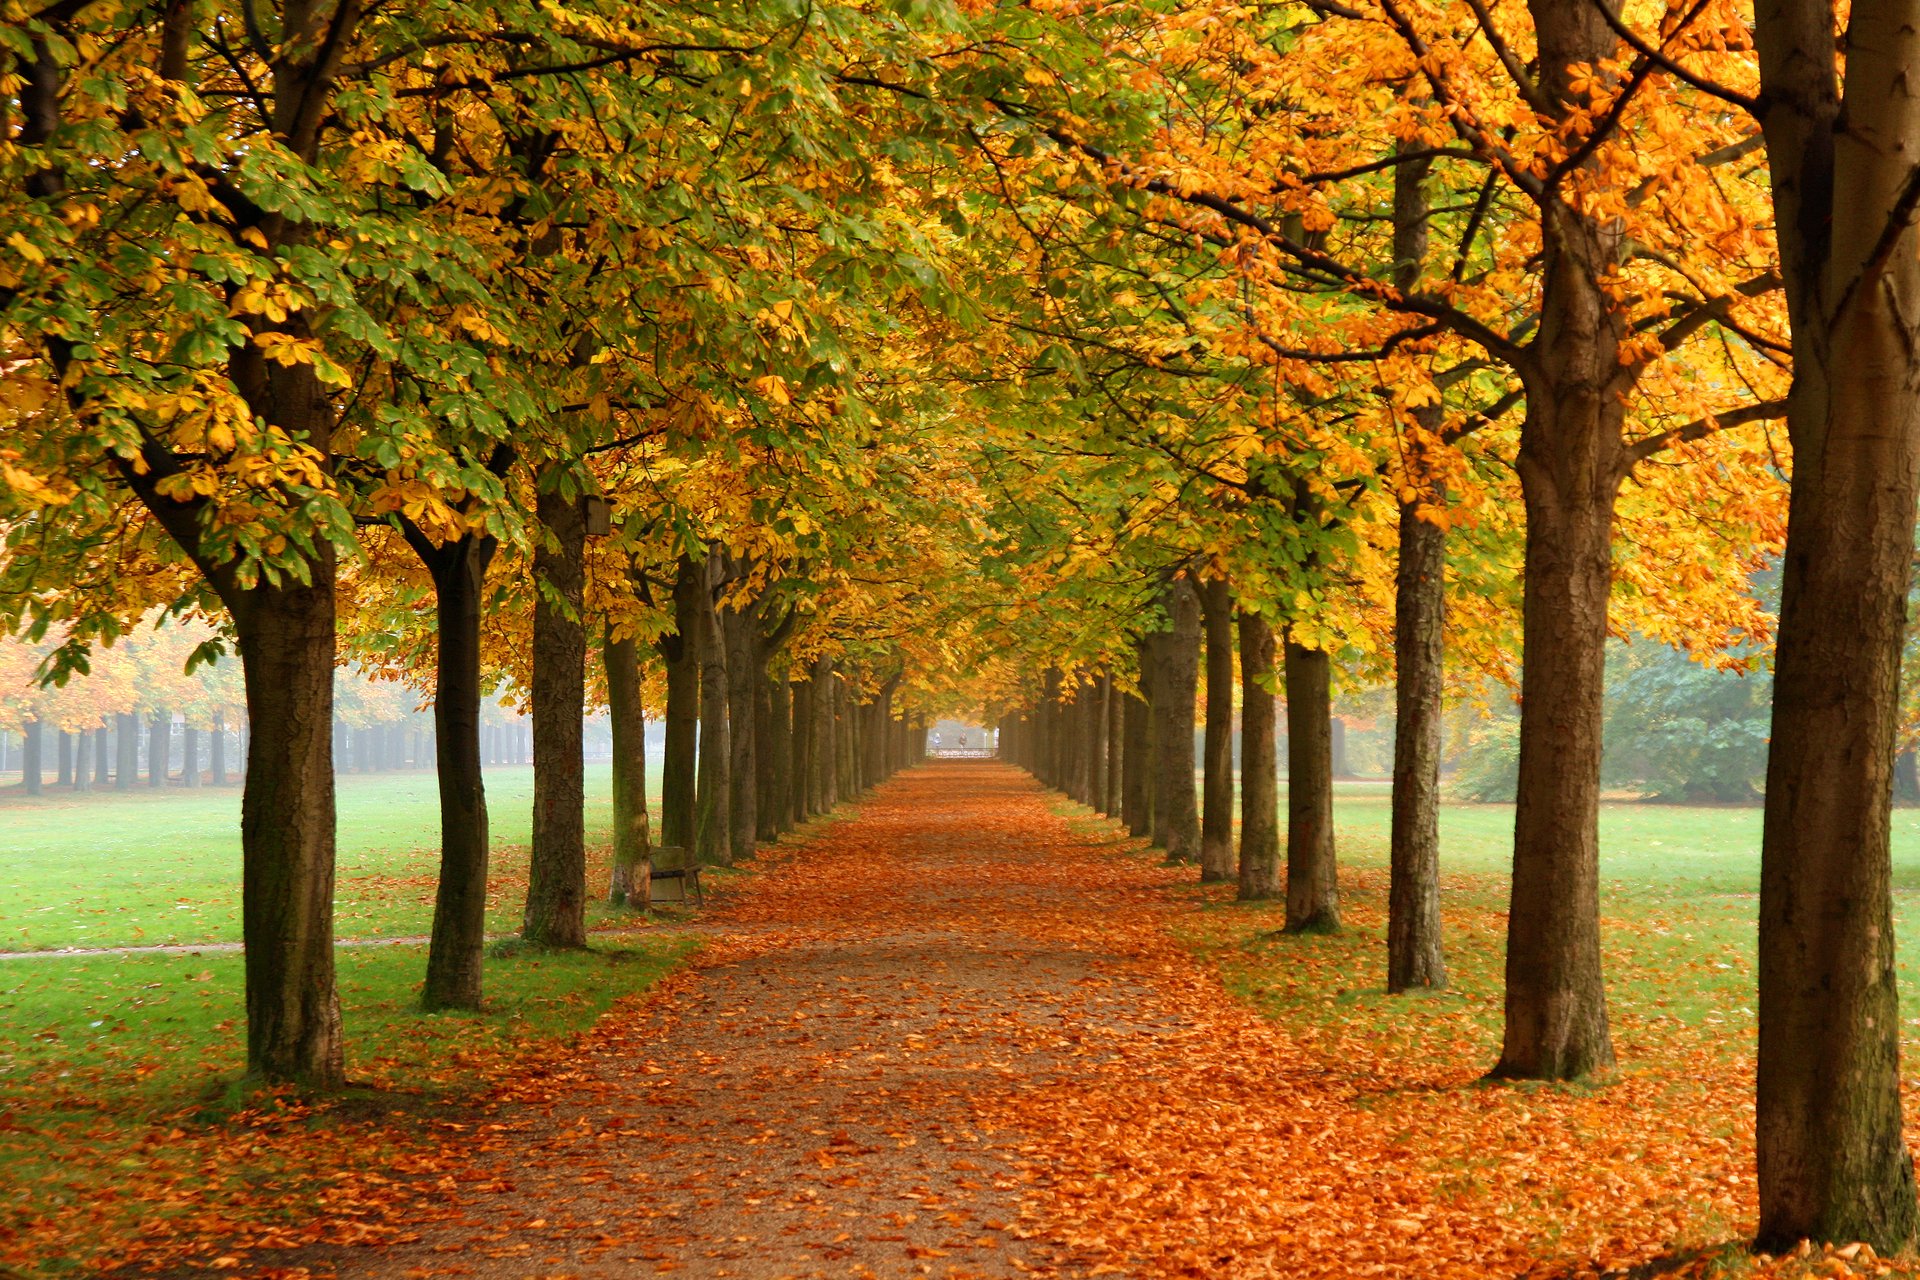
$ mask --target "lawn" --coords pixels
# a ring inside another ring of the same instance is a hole
[[[204,1223],[234,1219],[296,1229],[320,1200],[362,1195],[373,1172],[432,1161],[439,1136],[459,1132],[477,1098],[531,1058],[558,1052],[617,998],[640,992],[679,963],[695,945],[690,936],[593,905],[593,950],[550,954],[497,944],[488,958],[484,1015],[422,1014],[415,1008],[426,948],[413,944],[342,946],[337,957],[352,1091],[315,1111],[280,1095],[247,1093],[236,1084],[245,1062],[242,957],[233,950],[39,956],[0,961],[0,1275],[92,1275],[105,1261],[160,1257]],[[16,950],[226,942],[238,940],[239,792],[237,788],[0,800],[0,946]],[[342,939],[407,937],[428,929],[437,859],[436,790],[429,771],[340,778],[338,926]],[[524,888],[532,771],[504,766],[487,775],[496,856],[489,922],[500,933],[516,926]],[[610,813],[605,766],[588,769],[588,835],[595,896],[604,886]],[[242,1205],[260,1186],[303,1188],[281,1205]],[[379,1197],[367,1195],[369,1230],[378,1229]]]
[[[214,789],[51,794],[33,800],[13,794],[0,800],[0,951],[239,941],[240,788]],[[424,935],[430,924],[438,856],[437,784],[431,770],[339,777],[336,931],[342,939]],[[503,932],[517,927],[531,819],[532,769],[500,765],[487,770],[489,816],[496,860],[495,889],[489,900],[490,928]],[[588,766],[586,816],[588,844],[605,846],[612,825],[608,765]],[[658,805],[658,761],[650,761],[651,800]]]

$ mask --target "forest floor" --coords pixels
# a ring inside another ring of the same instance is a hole
[[[1352,1012],[1363,963],[1344,949],[1371,933],[1372,884],[1351,886],[1355,927],[1342,939],[1273,939],[1271,907],[1237,908],[1007,766],[936,764],[882,786],[854,814],[733,885],[696,957],[641,996],[623,1000],[569,1048],[499,1079],[485,1101],[381,1176],[347,1180],[312,1219],[229,1233],[190,1261],[231,1275],[515,1279],[679,1274],[704,1277],[1329,1276],[1406,1277],[1913,1274],[1858,1249],[1754,1261],[1738,1245],[1753,1212],[1745,1046],[1632,1033],[1638,1064],[1599,1086],[1529,1088],[1481,1084],[1485,1053],[1467,1007],[1417,1000],[1400,1035]]]
[[[1652,898],[1625,894],[1606,922],[1622,1068],[1606,1081],[1575,1087],[1487,1085],[1503,903],[1493,882],[1449,879],[1447,927],[1456,988],[1437,997],[1386,998],[1375,985],[1385,878],[1371,865],[1342,873],[1348,927],[1339,937],[1276,937],[1277,907],[1241,905],[999,763],[947,763],[909,772],[728,882],[699,925],[700,948],[655,925],[629,950],[565,959],[502,955],[501,997],[560,1007],[586,1032],[468,1043],[486,1028],[393,1015],[396,1039],[455,1036],[427,1054],[446,1087],[422,1094],[414,1058],[361,1057],[355,1095],[315,1111],[290,1098],[241,1100],[243,1110],[154,1127],[136,1144],[72,1155],[123,1169],[122,1203],[48,1219],[37,1243],[78,1249],[67,1272],[144,1274],[521,1280],[673,1274],[704,1277],[1321,1276],[1483,1277],[1920,1275],[1855,1248],[1756,1261],[1739,1244],[1753,1222],[1750,1025],[1745,957],[1718,939],[1732,886]]]

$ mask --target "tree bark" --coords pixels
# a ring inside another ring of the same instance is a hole
[[[116,718],[116,760],[114,781],[116,790],[127,791],[132,788],[138,774],[138,762],[140,727],[138,715],[130,713],[119,713]]]
[[[1792,339],[1794,380],[1787,419],[1794,457],[1783,573],[1763,837],[1760,910],[1757,1132],[1761,1247],[1782,1248],[1801,1238],[1868,1242],[1885,1255],[1910,1245],[1920,1228],[1912,1160],[1904,1141],[1899,1062],[1901,1026],[1891,906],[1890,789],[1920,464],[1920,271],[1911,206],[1914,138],[1920,137],[1920,14],[1911,0],[1862,0],[1852,6],[1844,35],[1845,82],[1836,84],[1834,8],[1811,0],[1778,0],[1755,10],[1765,128]]]
[[[534,609],[532,649],[532,697],[535,776],[529,878],[522,933],[528,941],[554,947],[584,947],[586,940],[584,917],[586,897],[584,830],[584,788],[585,632],[582,617],[586,531],[583,507],[579,498],[544,489],[537,496],[537,514],[543,535],[535,549],[534,572],[541,588]]]
[[[91,789],[91,763],[89,757],[89,749],[92,734],[88,731],[82,730],[74,734],[72,785],[73,790],[83,792]]]
[[[759,762],[757,756],[756,701],[764,680],[764,663],[760,643],[761,621],[758,607],[725,610],[720,616],[729,674],[728,696],[729,746],[729,864],[753,857],[759,824],[758,801]]]
[[[150,715],[148,765],[148,781],[150,787],[160,788],[165,786],[170,772],[171,714],[167,712],[156,712]]]
[[[73,765],[73,745],[72,736],[67,730],[58,730],[56,734],[56,786],[63,789],[70,788],[73,783],[74,772]]]
[[[24,728],[23,743],[22,786],[26,795],[37,796],[43,793],[43,758],[44,728],[40,720],[27,721]]]
[[[1103,676],[1107,690],[1106,706],[1107,722],[1105,731],[1107,746],[1106,774],[1103,783],[1102,812],[1111,819],[1120,819],[1124,808],[1124,785],[1126,762],[1126,705],[1128,695],[1114,680],[1110,670]]]
[[[1278,803],[1277,717],[1276,698],[1271,685],[1275,675],[1276,640],[1271,626],[1263,615],[1241,612],[1238,623],[1242,684],[1241,820],[1238,866],[1238,899],[1245,901],[1272,899],[1281,893]]]
[[[665,666],[667,683],[662,776],[663,798],[661,832],[662,847],[689,850],[692,846],[696,797],[697,739],[700,693],[699,637],[701,596],[704,592],[704,560],[682,555],[678,561],[673,596],[676,631],[661,636],[656,644]]]
[[[209,735],[209,762],[210,780],[214,786],[225,786],[227,782],[226,747],[226,733],[222,719],[217,715]]]
[[[821,656],[815,660],[812,681],[812,731],[810,735],[810,786],[812,811],[817,814],[829,813],[838,803],[835,727],[835,706],[838,681],[830,659]]]
[[[344,1078],[343,1044],[334,966],[335,789],[331,753],[336,632],[333,557],[329,551],[310,563],[313,584],[254,588],[228,596],[243,665],[249,725],[274,727],[249,735],[247,774],[242,810],[243,928],[249,1070],[267,1079],[331,1089]]]
[[[1171,623],[1161,642],[1155,685],[1156,776],[1154,822],[1155,843],[1165,848],[1168,862],[1194,861],[1199,853],[1199,819],[1195,780],[1194,737],[1201,627],[1199,598],[1191,583],[1182,578],[1168,585],[1162,599]]]
[[[694,855],[700,865],[730,865],[732,859],[730,814],[732,744],[728,717],[732,698],[724,631],[713,599],[727,575],[722,553],[715,549],[708,552],[705,586],[701,593],[698,631],[701,671],[698,784],[696,793]]]
[[[1286,932],[1336,932],[1340,926],[1336,856],[1332,816],[1331,687],[1330,658],[1325,652],[1288,641],[1284,647],[1289,756]]]
[[[1149,776],[1150,772],[1150,731],[1151,709],[1147,701],[1137,694],[1129,693],[1124,700],[1123,787],[1123,816],[1130,835],[1136,837],[1147,836],[1150,830]],[[1141,678],[1142,684],[1149,683],[1143,665]]]
[[[789,791],[789,811],[793,825],[797,826],[807,821],[813,811],[813,738],[816,713],[814,706],[816,687],[811,679],[790,680],[791,710],[791,745]]]
[[[1206,654],[1206,715],[1203,759],[1204,799],[1200,844],[1201,882],[1229,881],[1234,875],[1232,743],[1234,701],[1233,604],[1230,584],[1222,577],[1202,584],[1197,590],[1203,616]]]
[[[774,841],[788,829],[791,811],[788,789],[791,763],[791,698],[788,680],[784,673],[774,676],[763,670],[756,699],[756,735],[758,743],[758,836],[762,841]]]
[[[645,911],[650,907],[651,846],[646,798],[645,723],[641,692],[642,675],[637,642],[630,636],[616,641],[608,637],[603,642],[603,659],[608,689],[609,718],[612,741],[613,860],[609,903]]]
[[[111,781],[111,733],[104,721],[94,732],[94,786],[101,788],[107,787]]]
[[[426,1009],[480,1009],[482,1001],[490,830],[481,758],[482,646],[485,576],[497,545],[494,538],[470,534],[437,547],[410,523],[402,533],[429,573],[436,592],[436,658],[434,712],[441,855],[422,1004]]]
[[[1401,506],[1395,630],[1396,710],[1390,861],[1387,992],[1445,988],[1447,979],[1441,934],[1438,819],[1442,729],[1445,533],[1441,526],[1420,518],[1413,503]]]

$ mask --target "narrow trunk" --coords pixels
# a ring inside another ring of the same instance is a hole
[[[441,854],[422,1005],[428,1009],[479,1009],[482,1001],[490,832],[481,759],[482,643],[485,574],[495,548],[494,539],[469,536],[437,547],[410,527],[404,533],[431,576],[435,588],[437,656],[433,713],[436,741]]]
[[[616,641],[609,638],[603,642],[603,661],[608,687],[609,723],[612,741],[613,866],[609,894],[610,904],[644,910],[650,906],[651,851],[645,790],[645,724],[641,693],[642,676],[637,641],[630,637]]]
[[[216,716],[209,737],[209,766],[212,785],[224,787],[227,783],[226,746],[226,734],[223,722],[220,717]]]
[[[720,616],[730,678],[728,709],[730,757],[729,762],[729,863],[752,858],[759,825],[756,702],[764,674],[760,648],[760,620],[757,608],[729,609]]]
[[[1206,652],[1206,707],[1203,784],[1204,798],[1200,846],[1201,880],[1205,882],[1225,881],[1234,877],[1232,742],[1234,663],[1233,650],[1234,636],[1233,601],[1228,581],[1218,578],[1199,587],[1199,599],[1203,614]]]
[[[1440,526],[1420,517],[1412,503],[1401,507],[1395,631],[1396,708],[1390,861],[1387,986],[1389,993],[1445,987],[1447,978],[1441,937],[1438,816],[1442,726],[1445,532]]]
[[[96,787],[104,788],[111,784],[111,731],[104,723],[94,731],[94,783]]]
[[[190,788],[199,788],[201,781],[199,738],[199,732],[195,726],[189,724],[183,725],[182,736],[182,784]]]
[[[695,809],[694,856],[700,865],[729,865],[732,859],[730,824],[731,759],[732,747],[728,715],[732,698],[724,632],[712,597],[724,574],[721,552],[709,552],[698,627],[701,673],[698,780]]]
[[[1242,684],[1241,822],[1238,870],[1239,900],[1265,900],[1281,893],[1278,806],[1278,770],[1276,728],[1276,699],[1273,687],[1276,643],[1272,627],[1264,616],[1242,612],[1238,622]]]
[[[150,720],[148,761],[148,780],[150,787],[164,787],[170,771],[171,713],[160,712],[153,714]]]
[[[663,792],[661,846],[684,850],[692,847],[696,793],[697,735],[699,712],[699,639],[700,596],[704,591],[704,562],[684,555],[679,560],[673,594],[676,631],[662,636],[656,643],[666,669],[666,699],[662,778]]]
[[[791,704],[790,739],[789,812],[793,825],[797,826],[807,821],[813,812],[813,737],[816,714],[814,707],[816,688],[812,679],[790,680]]]
[[[72,786],[75,791],[86,791],[91,789],[91,762],[89,756],[89,748],[92,737],[91,732],[82,730],[75,734]]]
[[[1123,786],[1122,815],[1131,836],[1138,837],[1148,835],[1150,828],[1149,791],[1150,737],[1151,708],[1140,695],[1130,693],[1124,698]],[[1141,683],[1146,684],[1144,668]]]
[[[24,728],[22,786],[26,794],[36,796],[43,793],[43,759],[44,727],[40,721],[28,721]]]
[[[791,805],[788,789],[791,763],[790,691],[786,675],[770,676],[763,671],[756,702],[757,758],[759,762],[758,789],[759,839],[774,841],[789,828]]]
[[[823,657],[815,660],[813,680],[813,725],[810,763],[813,812],[821,814],[829,812],[838,804],[835,720],[838,681],[831,661]]]
[[[580,500],[544,489],[537,497],[537,515],[544,534],[536,546],[533,574],[545,585],[536,598],[533,623],[531,688],[533,717],[534,792],[529,877],[522,934],[529,942],[558,947],[585,946],[586,871],[584,841],[583,717],[585,706],[585,634],[580,615],[584,590],[585,519]]]
[[[1104,812],[1106,800],[1106,785],[1112,749],[1108,734],[1109,710],[1113,696],[1110,675],[1102,670],[1091,689],[1086,730],[1090,747],[1088,793],[1085,803],[1098,812]]]
[[[1164,599],[1172,626],[1161,644],[1161,660],[1155,683],[1155,733],[1157,746],[1154,826],[1156,842],[1165,848],[1168,862],[1194,861],[1199,853],[1199,819],[1195,780],[1194,738],[1201,627],[1199,597],[1189,582],[1181,580],[1170,585]]]
[[[56,786],[64,789],[72,786],[74,777],[73,762],[73,736],[67,730],[58,730],[57,738]]]
[[[131,713],[121,713],[116,718],[116,759],[114,783],[116,790],[125,791],[132,789],[137,776],[139,767],[138,755],[139,751],[140,726],[138,716]]]
[[[1288,641],[1285,647],[1285,679],[1289,749],[1286,932],[1336,932],[1339,927],[1337,872],[1332,815],[1332,769],[1330,695],[1330,660],[1327,653]]]

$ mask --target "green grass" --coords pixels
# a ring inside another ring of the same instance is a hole
[[[1513,815],[1512,805],[1448,803],[1441,810],[1443,905],[1451,990],[1411,1003],[1384,995],[1385,906],[1391,793],[1387,782],[1338,783],[1334,810],[1347,926],[1337,938],[1239,937],[1247,956],[1231,966],[1238,984],[1276,1015],[1396,1037],[1413,1049],[1427,1037],[1470,1038],[1482,1054],[1497,1052],[1502,1009],[1505,913],[1508,901]],[[1713,1031],[1746,1041],[1753,1028],[1761,811],[1758,807],[1691,807],[1621,801],[1602,804],[1600,878],[1603,943],[1610,1007],[1622,1056],[1669,1025]],[[1893,816],[1895,935],[1908,1040],[1920,1041],[1920,812],[1901,808]],[[1207,915],[1255,914],[1223,902]],[[1316,961],[1310,970],[1295,963],[1310,952]]]
[[[111,792],[0,799],[0,951],[239,941],[240,788]],[[438,852],[437,786],[431,771],[339,777],[336,933],[344,939],[423,935],[430,923]],[[530,830],[532,770],[525,766],[491,768],[487,775],[489,814],[500,890],[490,896],[490,929],[516,928],[521,904],[516,893]],[[612,824],[607,765],[588,766],[586,818],[589,844],[607,842]]]
[[[178,1217],[183,1237],[195,1235],[187,1212],[221,1204],[252,1222],[300,1222],[330,1188],[458,1131],[485,1083],[591,1025],[617,998],[643,990],[682,961],[698,945],[689,936],[658,932],[596,935],[594,949],[577,952],[498,949],[487,959],[485,1012],[424,1014],[416,1006],[425,948],[401,945],[342,949],[337,960],[352,1089],[289,1125],[281,1101],[243,1089],[244,1021],[240,956],[232,953],[65,957],[0,963],[0,1273],[12,1265],[36,1276],[84,1275],[127,1242],[154,1237],[153,1221]]]

